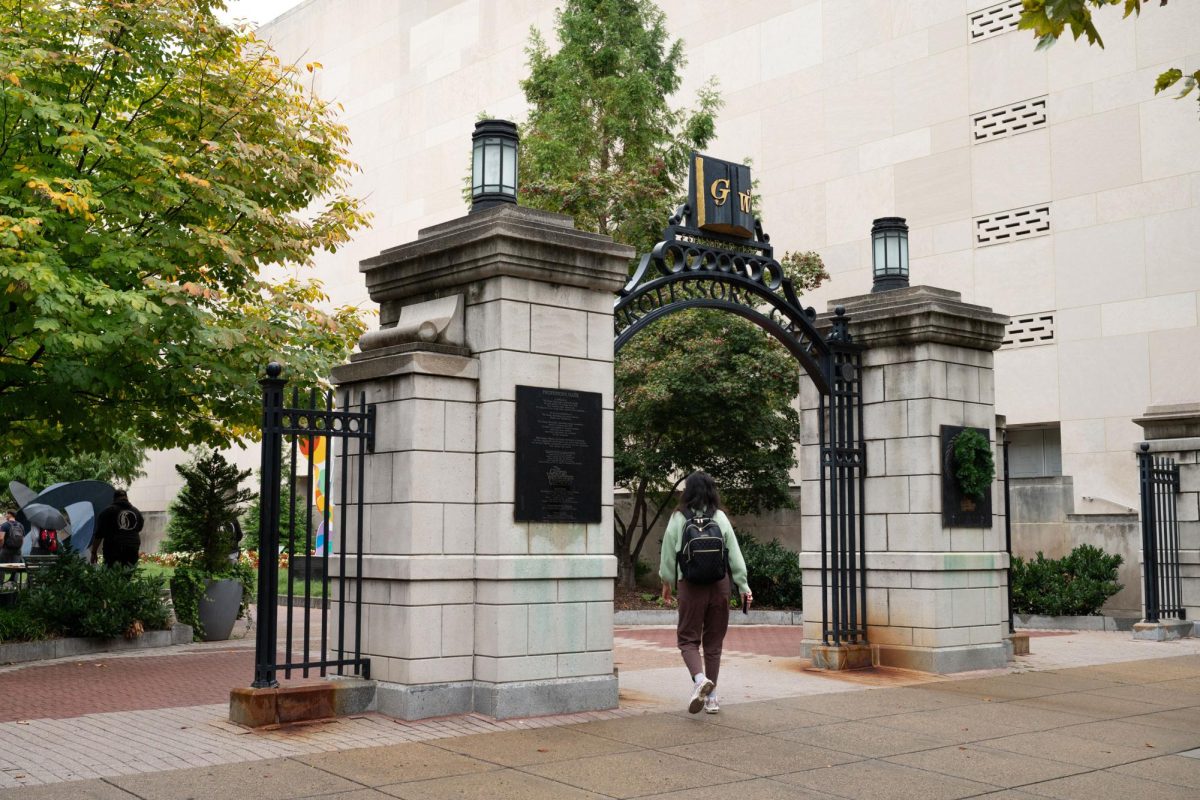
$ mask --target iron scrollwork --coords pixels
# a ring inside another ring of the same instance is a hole
[[[631,279],[619,293],[614,308],[616,346],[618,350],[641,329],[658,318],[688,308],[708,307],[729,310],[746,318],[773,334],[794,354],[824,393],[829,391],[829,377],[826,373],[829,347],[814,326],[815,310],[803,308],[759,221],[755,219],[755,238],[740,239],[700,230],[685,223],[692,211],[685,203],[672,216],[660,242],[648,253],[643,255]]]

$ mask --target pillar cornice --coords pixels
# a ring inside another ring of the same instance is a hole
[[[843,307],[851,320],[850,329],[854,342],[867,347],[900,346],[928,343],[938,343],[992,352],[1000,347],[1009,318],[988,308],[963,302],[959,292],[926,286],[905,288],[829,301],[829,308]],[[818,316],[817,327],[824,332],[831,328],[832,312]]]
[[[628,264],[635,254],[634,248],[614,242],[610,237],[576,230],[570,217],[513,205],[502,205],[421,230],[416,241],[384,250],[380,254],[359,262],[371,299],[381,304],[380,323],[385,327],[395,322],[403,305],[466,291],[470,286],[492,278],[506,276],[615,294],[628,280]]]

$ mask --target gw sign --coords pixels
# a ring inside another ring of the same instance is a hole
[[[689,184],[689,204],[692,209],[695,226],[701,230],[746,239],[753,239],[755,230],[755,221],[752,210],[751,177],[749,167],[693,152]]]

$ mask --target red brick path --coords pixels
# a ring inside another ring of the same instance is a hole
[[[241,648],[172,655],[102,658],[30,666],[0,674],[0,722],[45,718],[58,719],[96,713],[227,703],[231,687],[248,685],[253,676],[253,649]],[[798,626],[730,628],[725,649],[774,656],[798,656],[802,631]],[[620,638],[636,639],[670,648],[675,646],[675,631],[668,629],[621,629],[616,632]]]
[[[750,627],[730,626],[723,644],[725,652],[736,651],[771,656],[799,656],[803,631],[802,626],[758,626]],[[659,629],[617,628],[616,635],[622,638],[635,639],[670,648],[676,647],[676,634],[674,629]]]
[[[248,684],[253,677],[254,651],[247,649],[186,655],[125,657],[66,662],[23,668],[0,675],[0,722],[41,718],[67,718],[91,713],[173,707],[228,702],[230,687]]]

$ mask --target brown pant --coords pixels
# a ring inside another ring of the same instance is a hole
[[[722,648],[728,625],[731,589],[730,580],[728,576],[715,583],[704,585],[692,585],[683,579],[678,582],[678,611],[677,642],[686,666],[693,677],[702,672],[715,683],[718,678]],[[699,650],[703,644],[703,663]]]

